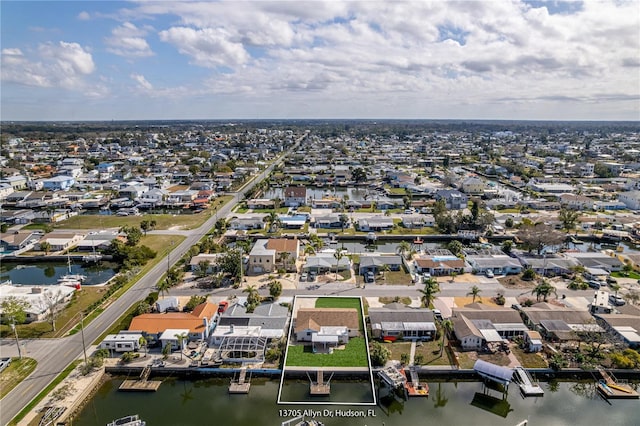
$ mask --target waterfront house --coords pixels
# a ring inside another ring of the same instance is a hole
[[[287,270],[295,270],[295,263],[299,255],[299,242],[297,239],[275,238],[270,239],[260,239],[256,241],[249,255],[249,259],[248,272],[254,274],[270,273],[274,271],[278,262]]]
[[[518,260],[506,255],[482,254],[476,254],[472,255],[468,255],[464,258],[472,268],[474,272],[482,274],[490,271],[497,275],[519,274],[523,269],[522,265]]]
[[[146,337],[159,341],[162,334],[167,330],[174,329],[187,330],[189,340],[200,340],[207,339],[215,326],[218,313],[218,306],[212,303],[204,302],[194,308],[193,312],[182,312],[152,313],[139,315],[133,318],[129,326],[129,331],[140,331]],[[164,336],[168,339],[169,336]]]
[[[340,214],[328,214],[330,215],[319,216],[314,218],[313,224],[315,228],[328,229],[339,229],[344,225],[340,220]]]
[[[111,245],[113,241],[120,238],[118,232],[106,231],[100,231],[96,233],[90,233],[77,243],[76,248],[77,251],[86,251],[103,250],[108,249]],[[124,240],[124,237],[121,238]]]
[[[443,276],[455,273],[459,274],[464,272],[465,266],[465,261],[452,254],[449,250],[440,249],[442,250],[430,250],[414,259],[414,264],[416,271],[421,274],[428,273],[434,276]]]
[[[518,312],[512,309],[500,306],[486,305],[476,302],[463,307],[454,309],[451,319],[453,323],[455,336],[461,343],[463,350],[479,350],[486,345],[498,344],[507,339],[512,339],[516,337],[523,337],[528,328],[522,321]]]
[[[365,218],[358,220],[358,230],[364,232],[378,232],[393,229],[394,225],[393,219],[391,217],[377,216],[372,216],[374,217]]]
[[[330,271],[344,271],[349,269],[351,265],[351,262],[348,256],[344,256],[339,260],[334,257],[334,252],[321,252],[314,255],[307,256],[306,261],[302,269],[306,272],[315,272],[318,274],[326,273]]]
[[[279,215],[280,225],[283,229],[302,229],[306,223],[307,219],[307,215],[297,215],[291,216]]]
[[[384,340],[395,340],[399,339],[410,340],[431,340],[435,339],[436,329],[433,313],[430,309],[422,308],[412,308],[400,303],[391,303],[379,308],[369,308],[368,313],[373,338]]]
[[[58,252],[71,249],[86,237],[82,234],[74,233],[57,232],[55,231],[46,234],[41,238],[38,244],[36,244],[36,250],[42,250],[40,246],[41,243],[46,242],[50,245],[50,251],[54,252]]]
[[[624,265],[617,257],[598,252],[586,252],[584,253],[574,252],[564,254],[569,258],[574,259],[586,268],[591,268],[600,269],[610,273],[610,272],[621,271]]]
[[[70,301],[73,294],[76,288],[72,286],[60,285],[27,286],[25,285],[12,285],[8,283],[6,284],[0,284],[0,302],[14,297],[26,301],[29,306],[25,309],[26,315],[26,322],[41,321],[47,318],[50,311],[50,306],[56,306],[57,309],[62,309],[66,303]],[[5,321],[4,315],[0,307],[0,317]]]
[[[105,337],[102,342],[98,345],[98,349],[107,349],[111,351],[120,352],[138,351],[141,347],[140,344],[140,340],[143,336],[142,333],[136,332],[121,331],[117,334],[110,334]]]
[[[391,271],[398,271],[402,269],[403,261],[401,255],[375,255],[361,254],[360,259],[358,274],[364,275],[368,272],[378,273],[385,269],[385,265]]]
[[[285,331],[289,320],[289,310],[287,305],[279,303],[262,303],[256,307],[253,312],[247,312],[246,305],[246,298],[239,298],[236,302],[223,312],[218,319],[218,325],[211,335],[211,343],[216,346],[222,345],[225,339],[237,339],[245,337],[250,338],[259,338],[267,341],[280,339],[285,335]]]
[[[284,205],[290,207],[298,207],[304,205],[306,202],[306,195],[307,191],[305,186],[289,186],[284,189],[283,193],[284,197]]]
[[[600,326],[595,323],[594,319],[588,311],[574,308],[561,307],[544,302],[540,302],[530,307],[524,307],[520,308],[525,322],[529,327],[540,332],[545,339],[565,345],[574,345],[580,342],[579,334],[582,332],[593,332],[600,333],[605,331]]]
[[[618,340],[622,341],[631,348],[640,348],[640,309],[633,306],[629,307],[625,306],[624,308],[631,308],[622,313],[613,314],[600,314],[596,315],[598,323],[610,333]]]
[[[358,310],[350,308],[299,308],[296,315],[294,330],[297,342],[311,342],[314,351],[325,351],[329,348],[348,343],[349,338],[360,336]]]
[[[33,245],[40,239],[41,235],[35,233],[30,231],[11,231],[9,232],[0,234],[0,251],[5,252],[10,252],[22,250]]]

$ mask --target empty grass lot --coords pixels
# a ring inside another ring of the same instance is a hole
[[[126,225],[131,226],[139,226],[143,220],[156,220],[156,225],[155,229],[161,230],[176,229],[185,230],[194,229],[200,226],[206,220],[210,217],[208,213],[203,212],[196,214],[183,214],[179,215],[165,214],[146,214],[142,216],[91,215],[86,215],[74,216],[62,222],[53,225],[53,229],[92,229],[119,228]]]

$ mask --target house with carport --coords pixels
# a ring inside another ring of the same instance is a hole
[[[518,312],[512,309],[499,306],[487,305],[475,302],[460,308],[454,308],[451,319],[454,333],[464,350],[480,350],[485,346],[499,345],[505,340],[517,337],[523,338],[528,328],[523,322]]]
[[[379,308],[370,307],[368,313],[372,336],[377,339],[390,341],[401,340],[434,340],[436,333],[436,328],[433,311],[425,308],[416,308],[407,306],[401,303],[394,302]]]

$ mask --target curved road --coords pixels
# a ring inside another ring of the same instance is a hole
[[[74,360],[83,356],[82,333],[77,334],[60,339],[42,339],[23,342],[27,351],[26,355],[37,360],[38,364],[34,372],[16,387],[0,401],[0,424],[4,425],[10,422],[19,412],[67,366]],[[167,269],[167,263],[159,262],[130,289],[107,307],[101,314],[84,328],[84,338],[86,345],[89,345],[108,329],[126,310],[136,302],[145,298],[155,286]],[[259,182],[265,179],[275,166],[280,164],[286,157],[308,134],[304,133],[288,151],[238,191],[234,193],[235,199],[216,211],[202,226],[186,233],[186,239],[167,254],[172,265],[176,262],[214,226],[219,217],[226,217],[245,194]],[[0,342],[0,354],[7,357],[14,352],[11,347],[15,348],[15,340],[3,338]],[[185,235],[185,232],[174,233]]]

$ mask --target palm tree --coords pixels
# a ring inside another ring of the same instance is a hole
[[[51,245],[49,242],[45,241],[44,241],[40,243],[40,247],[42,251],[43,251],[48,255],[51,249]]]
[[[407,256],[405,255],[411,251],[411,247],[409,243],[406,241],[402,241],[398,246],[396,250],[397,253],[401,255],[406,257]]]
[[[165,291],[168,294],[171,287],[171,283],[167,277],[166,279],[162,280],[156,285],[157,289],[163,297],[165,295]]]
[[[275,210],[271,212],[266,216],[265,215],[264,221],[268,224],[269,228],[269,232],[274,232],[274,228],[276,230],[280,223],[280,220],[278,215],[276,211]]]
[[[551,293],[555,294],[557,299],[557,293],[556,288],[547,281],[543,279],[540,284],[539,284],[532,290],[531,294],[535,294],[538,302],[542,296],[544,302],[546,302],[548,297]]]
[[[184,342],[188,337],[188,335],[184,332],[180,334],[175,334],[174,337],[178,340],[180,351],[182,361],[183,357]]]
[[[430,307],[432,303],[435,298],[435,294],[440,291],[438,283],[435,279],[431,277],[425,281],[425,288],[419,291],[422,295],[422,302],[425,307]]]
[[[614,296],[617,297],[618,293],[618,292],[621,288],[621,286],[620,285],[616,283],[613,283],[608,286],[614,291]]]
[[[477,296],[480,301],[481,299],[479,296],[479,292],[480,294],[481,290],[478,286],[474,285],[471,289],[470,292],[467,293],[467,296],[472,296],[472,303],[476,303],[474,302]]]
[[[448,334],[453,328],[453,323],[449,320],[448,319],[443,321],[441,325],[442,329],[442,342],[440,350],[440,356],[442,356],[444,348],[445,338]]]
[[[283,269],[287,270],[287,261],[290,256],[290,253],[285,251],[279,253],[279,257],[280,261],[282,264]]]
[[[247,294],[247,312],[251,313],[260,302],[260,296],[257,288],[253,285],[249,285],[242,291]]]
[[[344,254],[342,250],[338,250],[334,253],[334,257],[336,260],[336,276],[335,280],[338,281],[338,271],[340,260],[346,256],[346,254]]]
[[[139,339],[139,345],[144,348],[145,348],[145,358],[148,353],[147,350],[148,343],[145,337],[143,336],[142,335]]]

